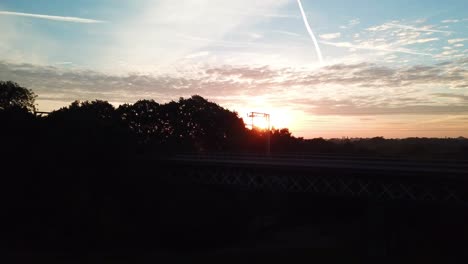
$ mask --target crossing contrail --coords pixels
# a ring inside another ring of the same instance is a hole
[[[318,58],[321,64],[323,64],[323,60],[322,53],[319,46],[318,42],[310,26],[303,8],[302,5],[301,0],[297,0],[306,28],[308,32],[314,43],[316,50]]]
[[[84,23],[88,24],[97,23],[104,23],[105,21],[90,19],[75,17],[58,16],[48,15],[39,14],[27,13],[16,12],[2,11],[0,9],[0,15],[15,16],[28,17],[42,19],[43,19],[66,22],[79,23]]]

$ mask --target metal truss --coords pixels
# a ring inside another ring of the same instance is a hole
[[[461,187],[453,184],[445,184],[426,182],[422,180],[417,182],[391,179],[383,179],[380,177],[342,175],[344,176],[328,175],[324,176],[302,173],[286,175],[287,173],[262,171],[245,169],[217,167],[218,168],[194,167],[177,169],[168,175],[167,180],[175,181],[180,181],[214,185],[229,185],[248,190],[256,190],[280,192],[291,192],[312,193],[320,195],[333,196],[364,197],[381,200],[404,200],[415,201],[444,202],[468,205],[466,194]]]

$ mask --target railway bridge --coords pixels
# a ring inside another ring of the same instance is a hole
[[[170,155],[158,158],[159,166],[165,167],[164,180],[175,182],[190,182],[214,185],[230,185],[241,189],[277,192],[312,193],[317,195],[353,197],[381,200],[403,200],[421,202],[447,203],[468,206],[468,163],[443,160],[412,160],[366,157],[357,157],[314,155],[285,155],[279,154],[265,155],[243,154],[224,154],[186,154]]]

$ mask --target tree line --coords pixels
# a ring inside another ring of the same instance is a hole
[[[125,104],[115,107],[107,101],[98,100],[90,101],[74,101],[69,106],[58,109],[45,116],[36,115],[35,101],[37,97],[32,90],[22,87],[15,82],[0,82],[0,120],[3,128],[1,133],[4,143],[4,153],[11,155],[23,155],[67,158],[115,157],[122,158],[135,155],[156,154],[165,154],[187,152],[203,153],[212,152],[237,152],[264,153],[268,133],[270,133],[271,149],[272,153],[328,154],[374,156],[390,156],[420,158],[468,158],[468,140],[464,138],[438,139],[430,138],[386,139],[380,137],[361,139],[333,139],[327,140],[322,138],[308,139],[293,136],[287,128],[266,130],[256,129],[248,129],[237,113],[224,108],[198,95],[161,104],[153,100],[144,99],[132,104]]]

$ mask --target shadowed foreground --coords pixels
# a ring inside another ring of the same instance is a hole
[[[162,105],[148,99],[116,108],[104,101],[78,102],[44,116],[35,113],[33,92],[10,82],[0,82],[2,92],[0,100],[1,175],[0,190],[1,214],[4,224],[0,226],[0,248],[3,256],[13,256],[22,263],[36,261],[40,256],[57,257],[64,261],[110,259],[114,262],[153,262],[166,258],[175,261],[191,261],[207,257],[222,263],[251,262],[295,262],[300,259],[312,261],[322,257],[343,258],[348,262],[355,262],[375,256],[378,261],[409,255],[416,257],[416,262],[434,263],[440,256],[451,258],[460,257],[468,244],[468,211],[465,205],[446,203],[430,203],[422,201],[384,200],[334,195],[243,188],[233,185],[205,184],[192,181],[187,164],[174,164],[159,158],[187,152],[200,154],[219,153],[259,153],[265,150],[265,140],[270,132],[272,154],[297,153],[359,157],[402,158],[419,162],[427,158],[448,160],[453,163],[467,164],[468,142],[465,138],[387,140],[382,138],[329,140],[296,138],[286,129],[267,131],[247,129],[237,114],[197,96]],[[317,177],[335,176],[361,164],[346,161],[348,168],[321,161],[314,164],[335,167],[334,171]],[[281,160],[261,165],[275,171]],[[436,172],[438,178],[448,176],[448,168]],[[172,169],[180,169],[179,174],[171,178]],[[466,187],[464,183],[456,186],[460,190]],[[387,171],[399,171],[389,167]]]
[[[2,206],[6,222],[2,227],[2,248],[8,253],[25,260],[39,256],[66,256],[71,258],[80,257],[95,259],[101,257],[127,257],[131,259],[156,260],[161,257],[180,258],[204,257],[221,258],[222,262],[240,260],[244,256],[253,254],[262,260],[296,259],[306,257],[312,260],[324,254],[342,254],[356,260],[370,256],[400,256],[410,254],[422,260],[436,256],[459,256],[463,247],[468,245],[467,214],[464,207],[439,204],[396,202],[383,202],[335,197],[321,197],[305,193],[280,193],[248,191],[228,187],[164,182],[158,175],[165,172],[154,163],[132,160],[120,161],[103,160],[99,163],[84,160],[30,161],[28,167],[10,167],[7,175],[16,175],[2,180]]]

